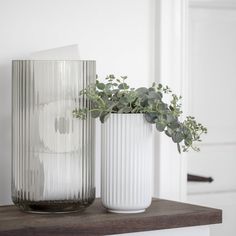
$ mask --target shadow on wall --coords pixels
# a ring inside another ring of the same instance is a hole
[[[11,170],[11,61],[0,62],[0,193],[1,205],[5,204],[9,204],[11,201],[10,197],[11,185],[11,172],[8,170]]]

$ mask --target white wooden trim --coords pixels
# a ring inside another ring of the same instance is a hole
[[[188,96],[187,91],[188,91],[187,80],[187,38],[188,4],[188,0],[156,0],[156,55],[155,59],[156,63],[156,78],[158,78],[157,82],[161,82],[162,84],[170,86],[175,93],[184,95],[187,99]],[[178,200],[185,200],[187,183],[186,163],[184,155],[179,155],[177,151],[176,145],[174,145],[170,139],[163,134],[157,136],[156,138],[159,144],[155,151],[157,157],[155,162],[156,170],[158,170],[155,177],[158,183],[155,183],[154,190],[154,194],[162,198]],[[183,104],[183,109],[186,110],[188,106],[186,100]]]

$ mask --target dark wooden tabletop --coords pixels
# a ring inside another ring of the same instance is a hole
[[[153,199],[152,205],[147,210],[145,213],[133,214],[121,214],[107,213],[105,209],[101,206],[101,202],[98,198],[94,203],[94,204],[81,213],[61,214],[39,214],[25,213],[19,210],[14,206],[0,206],[0,236],[10,235],[35,236],[46,236],[53,235],[62,236],[88,235],[106,235],[145,231],[183,227],[204,225],[222,223],[222,211],[217,209],[210,208],[159,199]]]

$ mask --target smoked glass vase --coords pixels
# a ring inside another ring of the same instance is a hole
[[[12,62],[12,199],[15,205],[25,211],[34,212],[53,212],[57,213],[62,212],[69,212],[82,210],[91,204],[95,197],[94,174],[94,153],[94,120],[88,115],[87,120],[81,120],[73,117],[72,111],[76,108],[82,108],[90,106],[85,97],[79,96],[80,91],[90,83],[94,82],[96,77],[95,61],[81,61],[77,60],[65,61],[29,60],[17,60]]]

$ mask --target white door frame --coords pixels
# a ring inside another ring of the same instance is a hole
[[[188,113],[190,104],[188,102],[189,95],[188,64],[188,13],[189,7],[207,8],[220,8],[235,9],[236,7],[235,1],[229,0],[155,0],[155,17],[155,73],[156,81],[166,85],[170,86],[175,93],[183,95],[183,104],[184,117]],[[187,196],[187,162],[186,155],[184,154],[179,155],[176,150],[176,146],[163,134],[155,136],[158,145],[155,146],[154,155],[155,153],[154,164],[154,196],[181,201],[185,201]]]
[[[187,39],[188,17],[188,0],[157,0],[155,8],[156,12],[155,27],[156,31],[155,38],[155,62],[156,68],[155,75],[157,82],[170,86],[174,93],[181,95],[186,99],[182,101],[183,106],[184,116],[188,111],[188,106],[187,102],[188,98],[188,82],[187,77],[188,73],[187,56]],[[154,172],[154,195],[163,198],[184,201],[186,197],[187,182],[186,159],[184,154],[178,155],[177,148],[173,143],[164,133],[156,136],[156,143],[159,145],[155,147]]]

